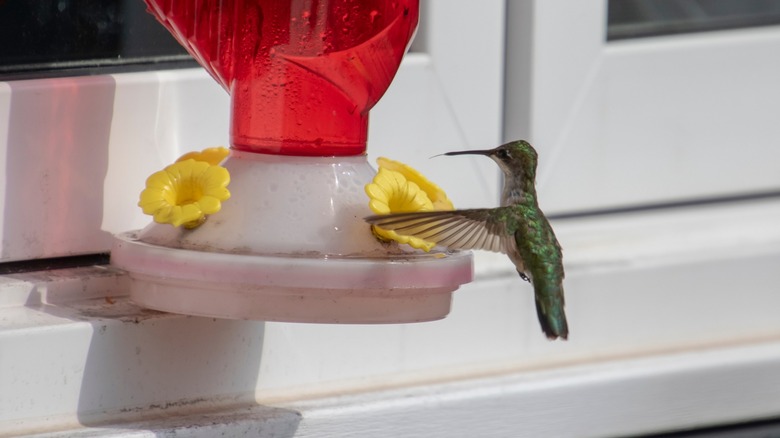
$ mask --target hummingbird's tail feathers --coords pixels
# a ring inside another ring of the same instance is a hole
[[[463,210],[405,213],[371,216],[364,218],[367,222],[377,227],[387,230],[392,230],[402,235],[415,237],[453,249],[479,249],[497,252],[506,252],[504,224],[494,220],[494,209],[471,209]]]
[[[568,336],[568,326],[564,309],[564,304],[563,291],[560,285],[553,285],[545,287],[543,285],[535,286],[535,288],[541,286],[535,293],[535,301],[538,319],[541,327],[548,339],[553,340],[560,338],[566,340]]]

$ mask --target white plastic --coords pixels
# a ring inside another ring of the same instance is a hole
[[[780,55],[780,27],[770,26],[611,41],[605,41],[608,2],[597,0],[566,2],[537,0],[507,2],[507,73],[504,122],[506,138],[528,138],[539,152],[537,187],[541,206],[547,214],[597,210],[776,191],[780,187],[779,154],[780,124],[775,122],[780,111]]]
[[[112,264],[129,271],[132,280],[131,299],[145,307],[170,312],[214,317],[276,321],[332,323],[390,323],[428,321],[443,318],[449,313],[452,292],[473,278],[471,254],[462,252],[424,252],[378,242],[362,218],[371,214],[363,187],[375,174],[365,157],[288,157],[233,151],[223,164],[231,173],[231,198],[223,203],[223,209],[193,231],[154,222],[142,231],[117,235],[112,253]]]

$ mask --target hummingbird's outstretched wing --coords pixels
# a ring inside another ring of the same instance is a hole
[[[368,223],[383,229],[392,230],[402,235],[417,237],[453,249],[478,249],[506,253],[507,249],[505,221],[498,220],[500,213],[494,209],[472,209],[445,211],[406,213],[370,216],[365,218]]]

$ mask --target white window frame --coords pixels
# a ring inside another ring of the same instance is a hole
[[[780,27],[774,26],[613,41],[606,41],[607,0],[587,0],[578,2],[521,0],[509,2],[507,77],[515,79],[507,82],[506,137],[529,137],[540,149],[539,187],[547,210],[551,213],[568,213],[767,192],[780,192],[780,124],[775,122],[780,111],[780,55]]]
[[[178,432],[200,436],[247,431],[303,437],[342,432],[394,436],[402,429],[411,436],[579,434],[583,435],[634,434],[776,416],[780,323],[777,319],[780,252],[779,205],[773,199],[753,202],[554,221],[554,227],[565,249],[567,304],[572,334],[568,342],[548,342],[539,331],[529,286],[519,280],[505,256],[477,253],[477,280],[456,292],[451,315],[442,321],[422,324],[366,326],[293,324],[216,320],[141,311],[124,298],[128,277],[103,266],[0,277],[0,435],[75,428],[51,436],[142,436]],[[607,191],[603,199],[577,197],[594,181],[563,164],[571,155],[567,141],[581,137],[591,149],[595,137],[582,136],[583,121],[567,125],[589,100],[580,73],[586,60],[612,56],[603,46],[603,2],[512,1],[423,0],[426,15],[423,52],[409,54],[392,86],[372,113],[368,152],[411,163],[446,189],[458,207],[495,205],[499,181],[495,165],[483,157],[422,159],[447,150],[492,147],[505,138],[530,138],[541,152],[540,199],[548,213],[626,205],[616,193]],[[141,227],[149,221],[133,205],[145,177],[187,150],[227,142],[227,95],[200,69],[37,81],[25,85],[85,104],[79,87],[110,86],[113,98],[108,152],[99,152],[105,167],[88,181],[104,180],[102,199],[89,201],[79,214],[102,221],[96,234],[94,224],[80,229],[78,252],[104,249],[110,233]],[[58,223],[50,216],[79,193],[53,202],[56,189],[33,178],[27,183],[46,205],[30,208],[26,224],[42,242],[56,243]],[[68,255],[75,247],[44,245],[13,257]],[[6,83],[0,91],[0,125],[9,121],[15,97]],[[39,117],[26,121],[30,144],[47,139]],[[579,46],[558,37],[571,31],[600,52],[566,52]],[[505,10],[509,14],[507,92],[503,84]],[[9,211],[7,194],[19,182],[0,178],[3,211]],[[97,143],[70,142],[86,155]],[[28,175],[43,175],[41,164],[33,164]],[[89,139],[84,129],[73,138]],[[5,165],[26,166],[22,159]]]

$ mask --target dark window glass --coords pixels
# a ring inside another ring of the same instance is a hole
[[[3,77],[14,76],[46,76],[76,74],[103,73],[108,70],[115,71],[192,66],[197,65],[186,52],[164,28],[148,13],[143,0],[0,0],[0,60],[0,73]]]
[[[608,0],[608,22],[607,39],[611,40],[683,33],[772,25],[780,24],[780,0]]]

